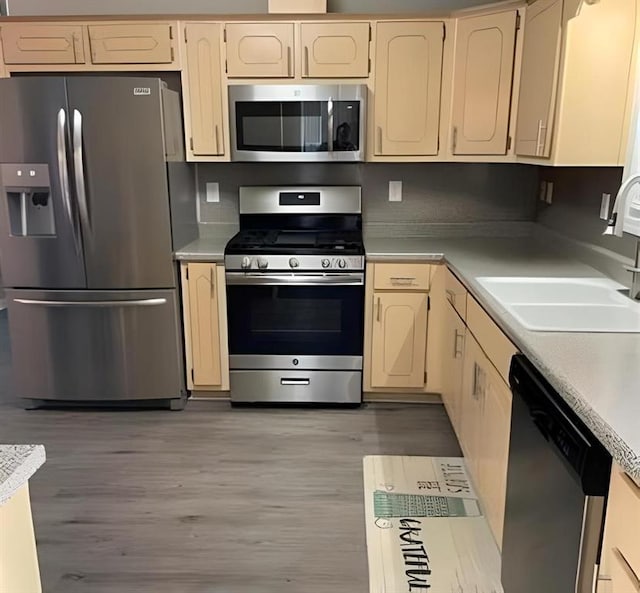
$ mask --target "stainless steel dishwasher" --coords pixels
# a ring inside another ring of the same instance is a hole
[[[502,582],[505,593],[592,593],[599,560],[604,510],[611,467],[611,457],[596,438],[526,358],[520,355],[512,357],[510,383],[513,394],[513,404],[502,559]]]

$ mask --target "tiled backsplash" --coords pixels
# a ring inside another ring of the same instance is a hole
[[[238,188],[243,185],[361,185],[363,193],[363,211],[365,225],[394,224],[478,222],[495,221],[533,221],[535,217],[535,202],[538,178],[538,167],[511,164],[422,163],[416,164],[354,164],[240,163],[210,163],[198,165],[200,222],[206,224],[223,224],[236,223],[238,219]],[[388,181],[403,181],[403,202],[388,202]],[[205,202],[205,186],[206,182],[219,182],[220,203]]]
[[[621,182],[622,168],[612,167],[589,168],[585,167],[568,167],[548,168],[540,168],[540,180],[553,182],[552,204],[538,203],[538,222],[543,225],[569,238],[610,250],[627,257],[634,256],[635,238],[627,236],[621,238],[602,235],[607,225],[599,217],[602,193],[611,193],[611,208]]]

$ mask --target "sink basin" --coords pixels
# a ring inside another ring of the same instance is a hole
[[[604,278],[550,278],[528,277],[478,277],[478,282],[516,318],[525,328],[536,331],[640,333],[640,305],[620,292],[624,286],[612,280]]]

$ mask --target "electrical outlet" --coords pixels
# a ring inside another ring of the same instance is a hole
[[[553,192],[553,182],[547,182],[546,192],[546,196],[545,199],[547,203],[548,204],[552,204]]]
[[[546,202],[546,195],[547,183],[546,181],[542,181],[540,182],[539,191],[539,200],[544,202],[545,200]]]
[[[602,195],[600,213],[600,219],[608,222],[609,218],[610,202],[611,194],[607,193],[603,193]]]
[[[220,202],[219,183],[215,182],[206,183],[206,203],[215,203]]]
[[[389,181],[389,202],[402,202],[402,181]]]

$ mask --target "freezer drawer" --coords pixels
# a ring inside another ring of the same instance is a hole
[[[177,296],[176,290],[135,291],[52,291],[6,290],[12,348],[14,387],[17,396],[34,399],[95,402],[100,401],[179,398],[184,393]]]

